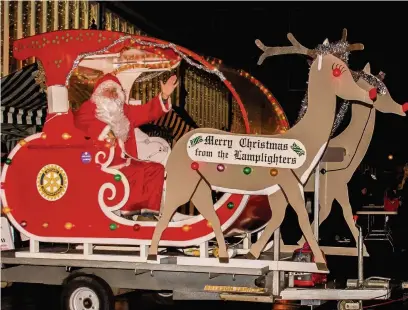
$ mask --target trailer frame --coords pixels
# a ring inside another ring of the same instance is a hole
[[[330,300],[354,302],[356,299],[360,305],[362,300],[389,299],[391,294],[389,283],[377,288],[365,287],[361,282],[357,287],[340,289],[332,287],[314,288],[295,288],[293,284],[294,272],[317,273],[329,273],[316,263],[294,262],[289,260],[292,256],[283,254],[280,248],[280,228],[274,232],[273,243],[273,251],[264,252],[258,261],[239,258],[231,258],[228,264],[220,263],[217,258],[210,258],[208,252],[208,242],[200,245],[200,257],[189,257],[178,255],[159,255],[157,261],[147,261],[147,245],[140,245],[136,251],[95,250],[93,244],[85,243],[81,244],[81,250],[47,246],[41,247],[39,241],[30,238],[29,249],[11,250],[1,252],[2,264],[2,281],[9,282],[36,283],[55,285],[66,285],[77,277],[95,277],[112,288],[130,290],[172,291],[174,300],[222,300],[272,303],[278,300],[300,300],[301,304],[315,306]],[[320,163],[315,169],[315,199],[314,207],[315,221],[314,232],[318,241],[319,185]],[[250,234],[244,240],[242,249],[238,249],[239,254],[245,254],[251,245]],[[358,254],[361,263],[363,254],[361,249]],[[259,287],[259,282],[263,279],[264,284]]]

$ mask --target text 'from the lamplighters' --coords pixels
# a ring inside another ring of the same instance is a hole
[[[218,134],[198,133],[191,136],[187,143],[187,151],[189,156],[193,161],[200,162],[205,162],[221,164],[241,165],[267,167],[295,169],[301,167],[305,161],[307,156],[305,146],[298,140],[292,139],[246,136],[242,135],[226,135]]]

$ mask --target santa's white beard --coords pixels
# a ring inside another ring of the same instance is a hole
[[[125,115],[123,111],[124,98],[111,99],[100,95],[92,96],[92,99],[96,105],[96,118],[110,126],[112,131],[117,138],[125,142],[127,140],[130,127],[130,123],[128,119]]]

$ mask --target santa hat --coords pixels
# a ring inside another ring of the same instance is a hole
[[[116,89],[118,94],[120,98],[120,100],[125,101],[126,96],[124,91],[118,78],[114,75],[110,73],[108,73],[99,79],[95,84],[91,99],[94,103],[98,102],[98,98],[102,97],[103,95],[102,94],[104,90],[108,88],[112,88]]]
[[[112,87],[123,90],[120,82],[118,78],[112,74],[110,72],[99,79],[95,84],[94,88],[94,92],[107,88]]]

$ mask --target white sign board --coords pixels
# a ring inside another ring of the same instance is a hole
[[[188,142],[187,149],[188,155],[193,161],[202,162],[208,162],[222,164],[240,165],[284,168],[295,169],[301,167],[306,159],[306,148],[300,141],[293,139],[274,138],[238,135],[226,135],[216,134],[198,133],[191,136]]]
[[[11,231],[11,227],[6,217],[1,217],[1,251],[14,249],[14,243],[12,237]]]

